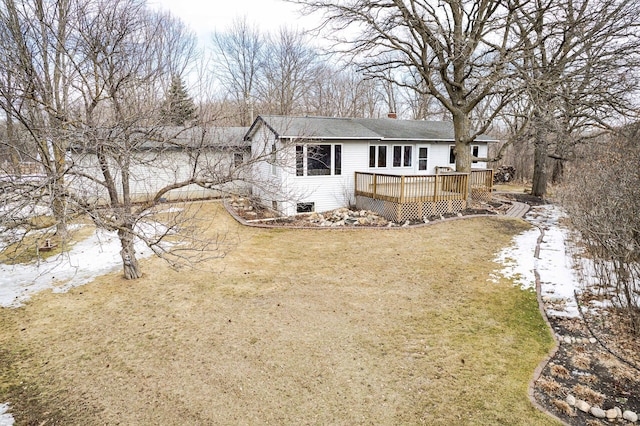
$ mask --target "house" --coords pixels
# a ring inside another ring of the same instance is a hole
[[[206,178],[211,181],[217,181],[221,184],[206,187],[192,184],[173,189],[162,196],[166,200],[198,199],[218,197],[223,193],[248,191],[247,184],[242,181],[239,166],[246,162],[250,156],[250,147],[243,138],[248,129],[244,127],[227,127],[215,128],[193,127],[162,127],[151,129],[139,129],[129,132],[128,142],[132,149],[126,153],[129,163],[129,192],[133,201],[142,201],[154,196],[160,189],[188,179],[193,176]],[[110,149],[110,147],[123,143],[122,138],[114,129],[107,129],[99,134],[97,142],[87,137],[69,147],[67,151],[67,180],[75,192],[81,194],[84,199],[99,201],[107,197],[106,187],[99,183],[104,181],[96,153],[96,146],[101,145],[107,147],[110,169],[116,180],[116,185],[122,197],[121,169],[116,160],[120,148]]]
[[[442,213],[459,211],[466,207],[467,186],[470,178],[477,194],[490,194],[491,172],[483,162],[474,162],[473,166],[476,171],[473,176],[455,173],[454,136],[452,123],[431,121],[403,120],[388,118],[376,119],[272,116],[266,115],[257,117],[244,138],[250,142],[253,159],[261,156],[266,160],[256,163],[254,181],[262,184],[253,188],[254,195],[262,199],[264,204],[286,215],[314,211],[320,212],[353,205],[357,207],[377,211],[391,220],[415,219]],[[488,143],[496,141],[482,134],[471,146],[472,155],[477,158],[487,157]]]

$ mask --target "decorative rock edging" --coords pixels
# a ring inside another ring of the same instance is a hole
[[[557,352],[560,346],[559,341],[554,332],[545,310],[541,292],[541,285],[540,276],[536,268],[534,269],[536,292],[539,310],[544,321],[551,332],[551,336],[555,344],[548,354],[539,364],[534,371],[533,376],[528,387],[528,396],[531,403],[540,411],[555,419],[563,424],[568,425],[568,423],[561,419],[545,407],[538,403],[534,396],[535,384],[541,376],[544,369]],[[539,258],[540,250],[540,246],[544,237],[544,229],[538,227],[540,234],[537,240],[534,256],[535,258]]]
[[[240,216],[229,204],[227,199],[222,199],[223,205],[229,214],[241,225],[250,227],[266,229],[284,229],[307,230],[338,231],[359,230],[357,229],[380,230],[398,230],[410,228],[417,228],[424,227],[446,222],[468,219],[485,217],[500,218],[515,218],[512,216],[501,215],[495,214],[478,214],[466,215],[444,218],[437,220],[424,223],[409,224],[390,226],[372,226],[368,225],[348,226],[310,226],[284,225],[280,224],[276,225],[265,223],[250,222]]]
[[[622,409],[617,406],[607,410],[606,411],[601,408],[596,406],[592,406],[584,400],[576,399],[573,395],[569,394],[565,399],[565,401],[569,406],[574,407],[582,412],[590,414],[597,418],[610,420],[622,419],[635,424],[638,420],[638,416],[635,412],[628,410],[622,411]]]
[[[528,395],[531,402],[536,408],[564,424],[569,424],[538,403],[534,396],[535,384],[541,376],[543,371],[560,348],[561,343],[569,345],[574,344],[594,344],[598,342],[594,337],[588,338],[578,337],[567,335],[564,336],[556,334],[548,318],[544,305],[544,301],[541,295],[541,284],[539,272],[534,268],[536,291],[539,308],[543,319],[551,331],[551,334],[554,341],[554,346],[551,350],[548,355],[538,366],[534,371],[533,377],[529,384]],[[616,406],[605,411],[601,408],[596,406],[592,406],[584,400],[576,399],[573,395],[568,394],[565,401],[568,405],[597,418],[611,420],[622,419],[634,423],[638,421],[638,414],[629,410],[622,411],[622,409]],[[534,257],[539,259],[540,247],[545,234],[543,228],[539,227],[540,235],[537,239]]]

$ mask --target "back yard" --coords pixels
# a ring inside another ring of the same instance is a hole
[[[552,346],[551,336],[539,313],[534,292],[517,289],[506,278],[495,284],[488,279],[498,267],[492,260],[500,249],[529,225],[516,219],[480,218],[441,223],[430,227],[392,230],[267,230],[239,227],[217,203],[208,203],[202,213],[211,219],[234,246],[225,258],[210,261],[202,271],[174,271],[157,258],[143,261],[144,278],[133,282],[123,280],[119,272],[97,278],[94,282],[62,294],[41,293],[18,309],[0,308],[0,403],[9,402],[17,424],[497,424],[555,424],[551,419],[534,409],[527,397],[527,386],[535,368]]]

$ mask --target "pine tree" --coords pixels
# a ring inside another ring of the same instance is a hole
[[[174,75],[172,78],[171,84],[167,93],[161,112],[161,117],[164,123],[168,125],[183,126],[189,121],[197,118],[195,104],[189,95],[180,76]]]

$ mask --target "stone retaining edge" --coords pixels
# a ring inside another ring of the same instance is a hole
[[[535,408],[563,424],[568,426],[569,424],[541,405],[535,398],[534,392],[535,390],[535,384],[540,377],[544,369],[555,355],[559,348],[559,342],[555,333],[547,316],[542,299],[541,292],[541,287],[540,276],[536,268],[534,269],[536,292],[539,310],[544,321],[551,332],[554,343],[553,347],[548,354],[538,365],[534,371],[532,378],[529,383],[528,388],[528,396],[530,401]],[[540,227],[536,227],[540,230],[540,235],[537,240],[534,257],[539,260],[540,245],[544,236],[544,230]]]

